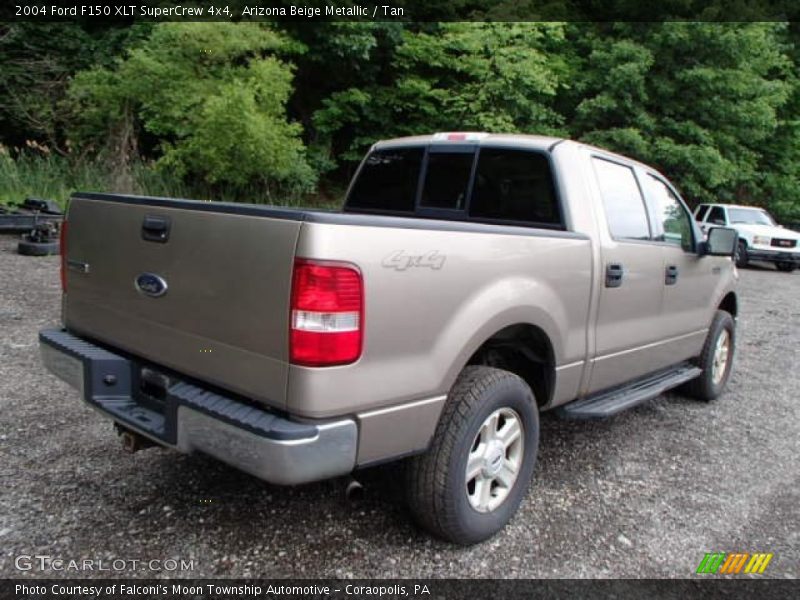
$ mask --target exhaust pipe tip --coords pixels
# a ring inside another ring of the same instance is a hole
[[[364,499],[365,493],[363,485],[354,479],[350,479],[347,484],[345,490],[345,499],[349,502],[355,504],[360,502]]]
[[[131,454],[135,453],[139,449],[136,438],[132,432],[125,431],[120,434],[120,440],[122,444],[123,449],[127,452]]]
[[[119,425],[115,425],[119,434],[121,443],[124,451],[128,453],[132,454],[140,450],[155,446],[155,444],[149,439]]]

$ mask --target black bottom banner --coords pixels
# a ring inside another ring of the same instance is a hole
[[[754,598],[763,599],[800,597],[798,580],[746,579],[636,580],[447,580],[443,579],[361,580],[162,579],[142,580],[102,579],[25,579],[0,579],[0,599],[78,600],[153,599],[174,600],[225,599],[330,599],[335,600],[408,599],[413,600],[438,599],[501,600],[583,598],[624,599],[633,598],[686,600],[696,598]]]

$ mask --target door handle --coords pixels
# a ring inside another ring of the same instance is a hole
[[[678,276],[679,272],[678,267],[674,265],[666,266],[665,275],[665,285],[673,285],[677,283]]]
[[[170,228],[170,220],[168,217],[154,216],[145,216],[142,225],[141,235],[143,240],[164,243],[168,241]]]
[[[606,268],[606,277],[605,286],[611,288],[619,287],[622,285],[624,272],[623,265],[618,263],[609,263]]]

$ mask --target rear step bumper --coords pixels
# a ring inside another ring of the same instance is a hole
[[[348,474],[354,469],[358,439],[356,422],[348,418],[317,423],[296,422],[170,376],[161,376],[164,382],[162,398],[155,398],[138,391],[143,365],[88,342],[60,329],[40,331],[39,338],[43,362],[51,372],[80,391],[85,402],[122,425],[160,444],[187,453],[195,451],[202,452],[271,483],[293,485]]]

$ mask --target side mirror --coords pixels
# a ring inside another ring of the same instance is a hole
[[[726,256],[733,257],[738,243],[738,233],[735,229],[722,227],[713,227],[709,229],[706,241],[700,243],[698,248],[700,256],[708,255],[713,256]]]

